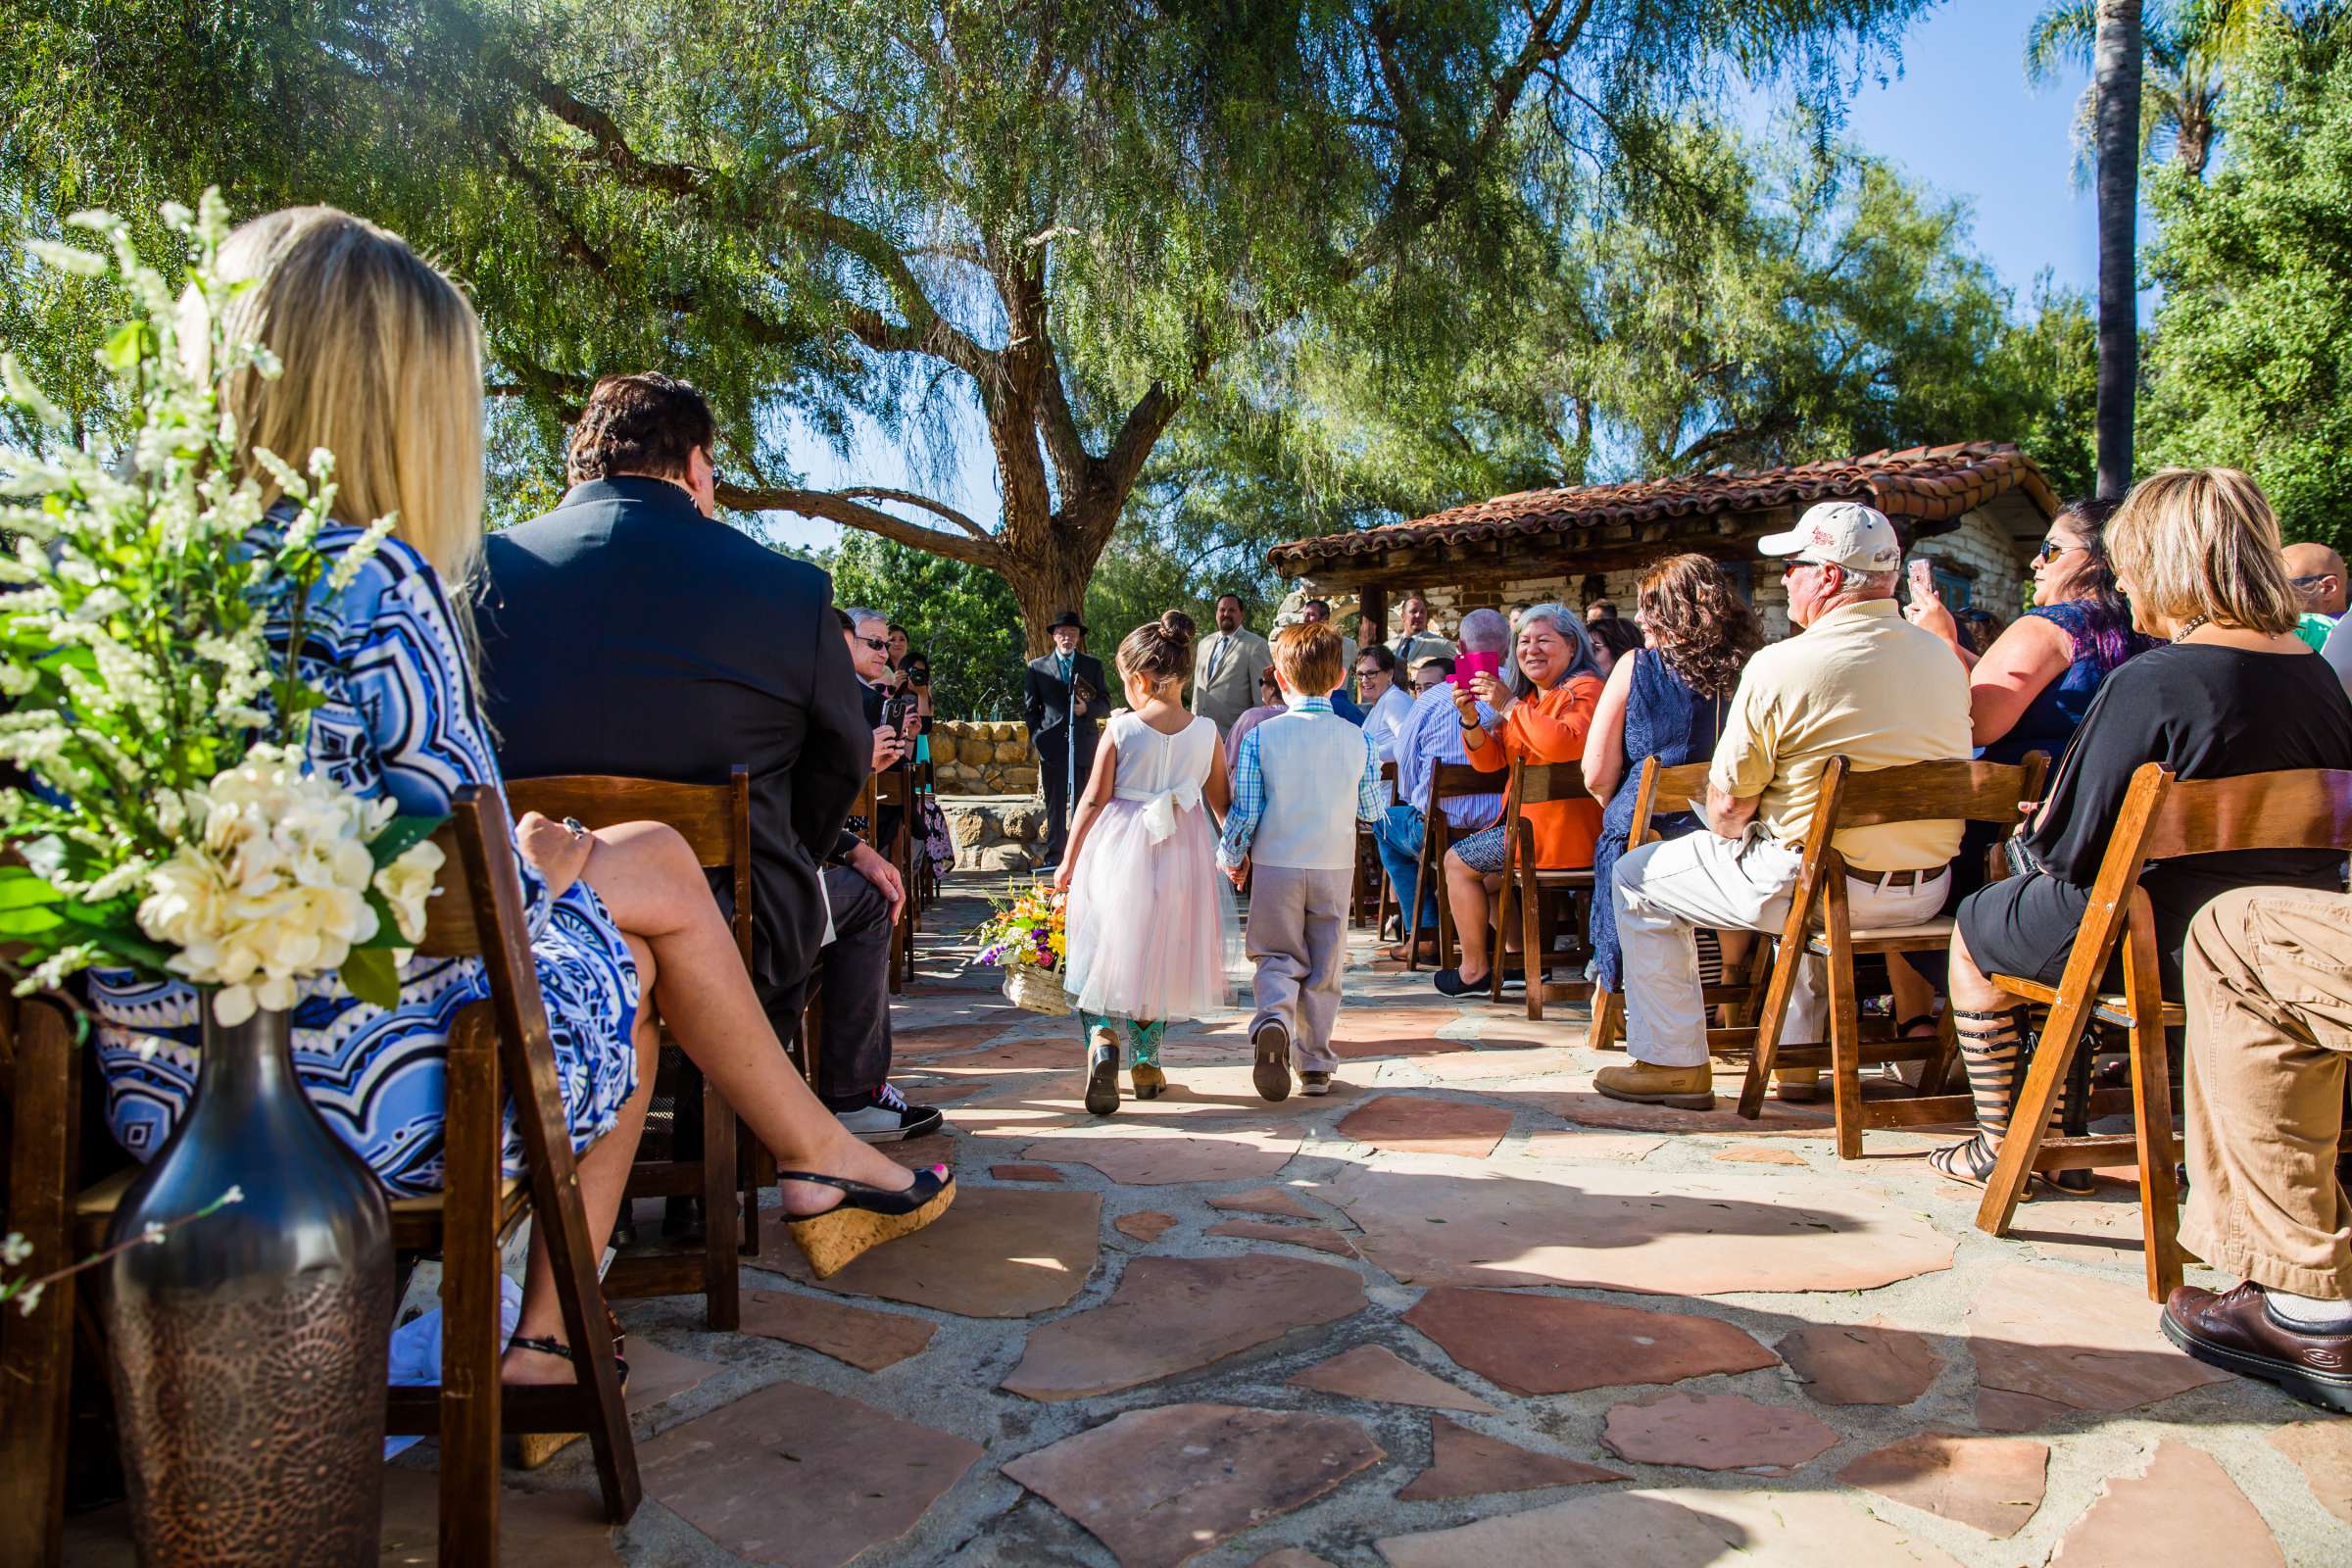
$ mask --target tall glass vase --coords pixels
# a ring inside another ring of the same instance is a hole
[[[139,1559],[144,1564],[360,1565],[378,1561],[387,1351],[394,1302],[388,1212],[375,1177],[313,1110],[294,1072],[289,1015],[266,1010],[233,1027],[213,1022],[208,999],[196,1098],[171,1139],[125,1194],[109,1236],[113,1245],[200,1210],[234,1186],[243,1200],[117,1255],[104,1266],[110,1362]]]

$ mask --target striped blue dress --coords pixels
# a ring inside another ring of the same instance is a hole
[[[445,815],[460,785],[504,787],[444,589],[432,567],[408,545],[388,538],[341,593],[315,590],[305,625],[301,672],[327,700],[311,717],[311,763],[362,797],[393,797],[404,814]],[[405,967],[399,1004],[388,1009],[353,998],[332,975],[309,982],[293,1014],[293,1052],[299,1076],[313,1104],[396,1197],[428,1195],[442,1187],[448,1034],[459,1009],[490,993],[480,960],[418,958]],[[517,856],[531,939],[574,1150],[610,1131],[638,1081],[632,1036],[640,991],[634,962],[602,902],[583,881],[551,898],[537,874]],[[107,1081],[109,1119],[117,1140],[143,1161],[155,1155],[193,1097],[202,999],[191,986],[110,971],[92,977],[99,1058]],[[330,564],[363,535],[339,523],[321,531],[318,547]],[[505,1158],[510,1175],[522,1171],[522,1149],[509,1104]],[[274,617],[269,630],[274,656],[282,660],[292,628]]]

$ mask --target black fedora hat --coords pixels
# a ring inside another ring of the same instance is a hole
[[[1089,629],[1080,618],[1078,612],[1073,610],[1066,610],[1049,625],[1049,632],[1068,626],[1085,634]]]

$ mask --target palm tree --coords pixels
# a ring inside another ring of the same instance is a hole
[[[2135,239],[2142,86],[2141,0],[2097,0],[2093,48],[2093,84],[2096,95],[2098,263],[2098,353],[2096,410],[2096,492],[2102,499],[2120,499],[2131,484],[2137,354]]]
[[[2168,156],[2201,178],[2211,157],[2215,110],[2223,88],[2223,65],[2246,26],[2252,6],[2190,3],[2145,7],[2139,146],[2140,156]],[[2035,19],[2026,39],[2025,66],[2029,81],[2039,87],[2069,70],[2090,67],[2100,9],[2094,0],[2056,0]],[[2075,126],[2078,176],[2087,180],[2092,171],[2097,92],[2095,82],[2083,90]]]

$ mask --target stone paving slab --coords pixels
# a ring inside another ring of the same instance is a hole
[[[1692,1175],[1606,1167],[1544,1175],[1519,1162],[1383,1153],[1347,1167],[1319,1196],[1329,1198],[1364,1232],[1359,1250],[1400,1281],[1418,1284],[1577,1286],[1669,1295],[1868,1290],[1950,1266],[1954,1245],[1925,1220],[1850,1183],[1816,1174],[1769,1168]]]
[[[1130,1413],[1004,1466],[1004,1474],[1054,1503],[1111,1547],[1122,1568],[1172,1568],[1215,1547],[1231,1536],[1305,1504],[1385,1456],[1362,1427],[1347,1419],[1211,1403],[1185,1403]]]

